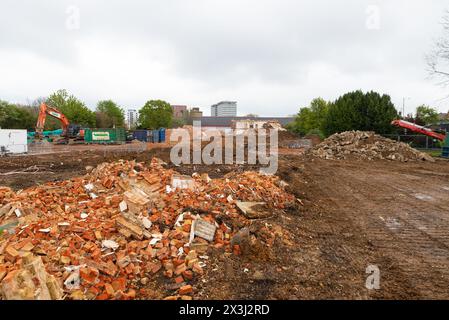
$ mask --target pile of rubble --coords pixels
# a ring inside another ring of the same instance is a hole
[[[384,159],[403,162],[424,160],[433,162],[435,160],[432,157],[415,149],[404,143],[397,142],[383,137],[372,132],[356,131],[350,131],[332,135],[310,151],[313,156],[323,159],[352,159],[365,160]]]
[[[153,159],[150,165],[122,160],[112,163],[104,163],[95,168],[89,168],[90,174],[65,181],[54,182],[16,192],[6,187],[0,189],[0,295],[5,299],[192,299],[195,281],[199,279],[207,266],[208,250],[220,250],[229,254],[242,254],[243,249],[236,236],[247,231],[252,219],[267,218],[290,206],[295,206],[296,199],[284,190],[286,184],[275,177],[261,175],[255,172],[236,174],[231,173],[220,179],[210,179],[207,174],[183,176],[172,170],[165,169],[162,160]],[[274,242],[267,224],[266,237],[257,240],[268,246]],[[157,290],[162,282],[166,290]]]

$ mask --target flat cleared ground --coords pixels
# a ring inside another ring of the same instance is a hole
[[[302,170],[294,173],[291,180],[296,189],[305,191],[306,206],[302,221],[305,233],[303,239],[312,238],[306,244],[309,258],[315,251],[317,276],[326,288],[322,294],[314,297],[342,298],[346,297],[357,298],[386,298],[449,299],[449,162],[441,160],[434,163],[394,163],[385,161],[371,162],[355,162],[314,160],[305,162]],[[381,290],[373,292],[363,288],[366,277],[365,269],[369,264],[378,265],[381,273]],[[281,169],[281,174],[287,180],[293,170]],[[286,168],[291,166],[292,161],[286,161]]]
[[[278,175],[290,184],[290,190],[305,203],[298,211],[291,211],[271,219],[254,222],[254,227],[267,223],[272,225],[278,235],[273,248],[258,250],[247,256],[237,257],[211,253],[206,275],[194,285],[199,289],[196,298],[229,299],[431,299],[449,299],[449,161],[440,160],[435,163],[396,163],[384,161],[365,162],[312,160],[293,152],[281,152]],[[85,173],[86,166],[121,158],[148,161],[155,155],[168,162],[169,149],[153,149],[143,152],[131,152],[124,147],[108,152],[75,147],[72,152],[47,155],[0,158],[0,185],[9,186],[17,190],[47,181],[65,179]],[[252,168],[227,166],[181,167],[177,169],[185,173],[196,171],[208,172],[212,178],[233,170],[246,170]],[[366,269],[369,265],[377,265],[380,270],[380,290],[365,289]],[[37,165],[32,174],[17,173],[7,174]]]

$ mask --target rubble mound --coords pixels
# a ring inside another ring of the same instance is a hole
[[[0,187],[0,299],[119,299],[191,299],[195,291],[195,281],[201,281],[204,269],[208,267],[208,252],[212,250],[228,254],[245,254],[243,243],[234,236],[251,225],[253,212],[243,212],[241,203],[250,204],[249,210],[266,211],[272,215],[296,204],[296,198],[283,189],[287,186],[276,177],[262,175],[256,172],[231,173],[220,179],[210,179],[207,174],[181,175],[172,169],[166,169],[162,161],[155,158],[148,164],[122,160],[111,163],[104,163],[90,170],[87,175],[64,181],[52,182],[16,192],[7,187]],[[276,234],[271,225],[265,224],[256,233],[252,233],[249,240],[265,248],[273,245]],[[37,273],[39,277],[35,282],[31,281]],[[263,203],[263,208],[252,204]]]
[[[349,159],[362,160],[369,160],[382,159],[405,162],[410,161],[427,161],[434,162],[435,160],[430,156],[411,147],[407,144],[394,141],[371,132],[359,131],[350,131],[332,135],[310,151],[311,155],[322,159],[335,160]]]

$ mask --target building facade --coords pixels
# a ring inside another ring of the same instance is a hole
[[[264,125],[272,123],[272,122],[277,123],[281,126],[284,127],[295,120],[295,117],[253,117],[255,118],[247,117],[204,117],[204,116],[200,119],[202,127],[217,128],[246,128],[244,129],[252,128],[257,129],[263,127]]]
[[[190,110],[190,115],[192,119],[195,119],[202,118],[203,114],[201,110],[197,107],[195,107]]]
[[[233,117],[237,116],[237,102],[229,101],[223,101],[218,103],[211,106],[211,116],[214,117]]]
[[[126,120],[127,118],[127,123],[128,129],[130,129],[136,126],[138,121],[138,114],[137,110],[133,109],[128,109],[127,111],[127,115]]]
[[[173,113],[173,117],[177,118],[181,118],[186,114],[187,110],[187,106],[183,105],[172,105]]]

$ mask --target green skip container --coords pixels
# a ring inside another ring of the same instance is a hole
[[[86,143],[91,144],[121,144],[126,143],[126,133],[124,128],[106,128],[102,129],[85,129],[85,134],[84,138]]]

